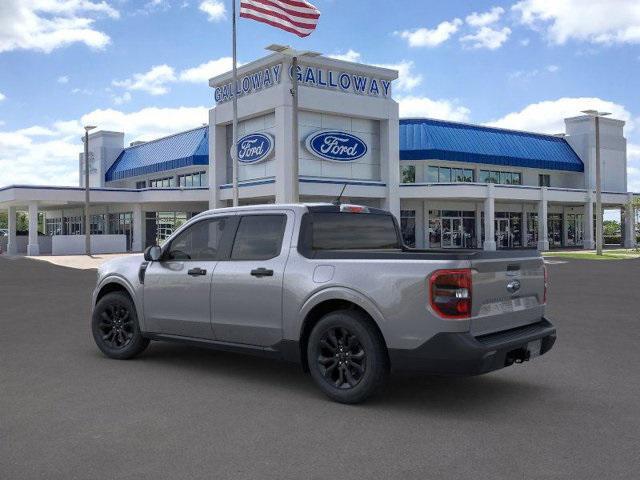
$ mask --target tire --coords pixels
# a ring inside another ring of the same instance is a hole
[[[97,302],[93,312],[91,326],[94,340],[99,349],[109,358],[118,359],[129,359],[138,355],[146,349],[149,343],[149,339],[143,337],[140,331],[135,307],[130,297],[122,292],[112,292],[107,294]]]
[[[353,404],[363,402],[376,392],[386,381],[389,370],[388,356],[383,340],[366,315],[358,311],[342,310],[324,315],[311,331],[307,346],[307,361],[311,375],[317,385],[330,398],[340,403]]]

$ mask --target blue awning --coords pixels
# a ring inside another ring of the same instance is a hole
[[[584,165],[578,156],[564,138],[556,136],[508,130],[429,119],[402,119],[400,123],[400,160],[441,160],[543,169],[560,170],[580,172],[584,171]]]
[[[159,139],[124,149],[113,164],[105,174],[105,181],[112,181],[196,165],[209,165],[208,146],[208,125]]]

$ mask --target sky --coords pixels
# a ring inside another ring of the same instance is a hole
[[[402,116],[422,116],[549,133],[564,132],[563,119],[586,109],[605,110],[627,122],[629,189],[640,193],[640,2],[636,0],[513,0],[509,1],[373,0],[314,0],[321,13],[318,29],[305,40],[251,20],[239,20],[238,61],[249,62],[266,54],[264,47],[273,43],[287,44],[348,60],[397,68],[401,73],[393,88]],[[147,140],[201,125],[214,103],[207,79],[231,68],[231,0],[0,0],[0,187],[9,184],[78,185],[78,154],[81,149],[82,125],[92,123],[103,129],[125,131],[125,141]]]

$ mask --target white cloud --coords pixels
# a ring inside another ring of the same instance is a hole
[[[424,117],[463,122],[469,121],[471,111],[466,107],[459,105],[456,101],[444,100],[433,100],[427,97],[413,96],[406,96],[396,98],[399,104],[400,114],[400,118]]]
[[[395,32],[395,34],[408,41],[409,46],[414,47],[435,47],[447,41],[452,35],[456,33],[462,24],[462,20],[456,17],[453,21],[442,21],[435,29],[421,28],[413,30],[406,30],[399,32]]]
[[[113,86],[124,88],[128,90],[137,90],[146,92],[152,95],[163,95],[169,92],[167,84],[176,81],[176,76],[173,68],[165,64],[154,66],[147,72],[134,74],[133,77],[121,81],[115,80],[112,83]]]
[[[530,44],[530,40],[529,38],[525,38],[521,40],[519,42],[521,46],[525,46],[525,47],[529,45]]]
[[[501,7],[493,7],[490,11],[482,13],[473,12],[473,13],[466,17],[466,23],[471,26],[477,27],[481,27],[489,25],[494,23],[498,21],[504,13],[506,11]]]
[[[19,184],[78,185],[78,155],[83,147],[80,138],[83,132],[82,125],[93,123],[103,130],[125,131],[127,143],[136,140],[149,140],[199,126],[208,121],[208,107],[203,107],[147,108],[135,112],[127,113],[112,109],[96,110],[74,120],[58,121],[48,126],[34,126],[13,131],[0,131],[0,171],[4,172],[0,179],[0,186]]]
[[[119,95],[114,95],[113,97],[113,101],[115,105],[121,105],[130,102],[132,98],[132,96],[129,91],[125,91],[122,95],[118,96]]]
[[[0,102],[6,99],[6,97],[1,91],[0,94]]]
[[[625,43],[640,43],[640,2],[636,0],[521,0],[511,8],[520,16],[520,22],[536,30],[542,31],[551,43],[558,44],[563,44],[569,40],[574,40],[600,44]]]
[[[361,62],[361,53],[357,52],[350,48],[347,52],[341,54],[339,53],[328,55],[328,57],[339,60],[350,62]]]
[[[581,115],[581,111],[589,109],[611,112],[613,118],[627,121],[626,132],[633,131],[634,123],[631,115],[622,105],[598,98],[581,97],[577,98],[566,97],[558,99],[531,104],[519,111],[510,113],[499,119],[486,123],[490,126],[553,134],[565,132],[564,119]]]
[[[460,38],[461,43],[471,44],[471,48],[477,49],[484,48],[491,50],[495,50],[501,47],[507,40],[511,33],[511,29],[507,27],[504,27],[498,30],[487,26],[483,26],[474,34],[469,34]]]
[[[556,65],[549,65],[540,70],[541,69],[525,70],[519,70],[511,73],[507,76],[511,80],[522,80],[527,81],[539,76],[540,75],[546,73],[552,74],[557,73],[560,69],[560,67]]]
[[[233,61],[232,57],[222,57],[199,65],[195,67],[186,69],[180,72],[179,79],[181,81],[207,84],[209,79],[218,75],[222,74],[231,70]]]
[[[57,83],[63,84],[67,84],[69,81],[69,77],[67,76],[59,76],[57,79]]]
[[[95,17],[102,17],[106,16],[114,19],[119,18],[119,12],[112,7],[105,1],[77,0],[3,0],[0,4],[0,52],[22,49],[31,50],[36,50],[48,53],[55,49],[75,43],[83,43],[91,48],[102,49],[110,42],[110,38],[105,33],[94,28]]]
[[[202,11],[207,14],[209,21],[214,22],[224,20],[226,17],[226,9],[224,4],[219,0],[205,0],[200,3],[199,8]]]
[[[377,64],[374,66],[390,69],[397,70],[399,76],[394,85],[394,89],[399,92],[407,92],[421,84],[423,80],[423,76],[414,72],[413,70],[415,65],[413,61],[402,60],[401,62],[394,64]]]

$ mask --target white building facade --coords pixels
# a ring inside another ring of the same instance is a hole
[[[392,98],[392,87],[397,71],[321,57],[302,57],[297,73],[299,82],[298,138],[293,137],[292,69],[289,57],[273,54],[238,68],[239,156],[239,198],[241,204],[293,202],[296,181],[302,202],[331,201],[344,189],[343,200],[391,210],[400,222],[406,244],[420,248],[536,248],[543,250],[560,247],[590,248],[594,247],[595,128],[594,119],[583,115],[565,120],[566,130],[562,135],[544,135],[427,119],[399,119],[398,105]],[[124,132],[97,131],[89,136],[91,204],[91,232],[97,249],[108,251],[141,251],[145,246],[162,241],[179,225],[203,210],[232,204],[232,84],[230,72],[209,81],[216,104],[209,112],[209,125],[153,141],[124,147]],[[83,246],[72,237],[83,234],[84,158],[79,156],[80,187],[13,186],[0,188],[0,207],[9,210],[9,233],[0,247],[10,253],[40,254],[70,252]],[[636,243],[636,227],[626,175],[626,140],[623,135],[624,121],[604,118],[600,125],[604,207],[621,209],[623,222],[621,241],[627,248]],[[29,232],[16,232],[17,211],[28,212]],[[294,176],[294,141],[298,146],[299,179]]]

